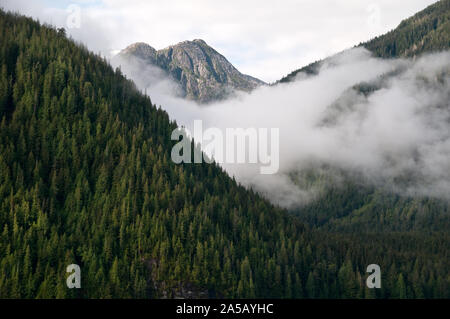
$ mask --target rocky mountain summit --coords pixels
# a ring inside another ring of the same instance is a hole
[[[200,39],[190,41],[184,41],[160,50],[156,50],[148,44],[140,42],[132,44],[120,52],[116,57],[124,61],[130,63],[144,63],[162,70],[173,79],[180,84],[183,90],[183,94],[186,98],[204,103],[225,98],[235,90],[244,91],[248,92],[265,83],[260,80],[240,72],[222,55],[215,50]],[[159,72],[152,67],[152,71]]]

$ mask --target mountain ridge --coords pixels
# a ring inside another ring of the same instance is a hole
[[[202,103],[206,103],[225,98],[232,94],[234,90],[249,92],[257,87],[266,83],[256,78],[242,73],[238,70],[221,54],[211,47],[202,39],[195,39],[191,41],[186,40],[159,50],[157,50],[146,43],[142,42],[137,42],[128,46],[120,52],[116,57],[119,62],[130,63],[135,63],[144,62],[145,64],[157,67],[167,74],[171,78],[181,85],[185,97],[189,99],[198,101]]]
[[[406,19],[402,20],[396,28],[386,33],[376,37],[366,42],[362,42],[354,47],[364,47],[378,57],[385,58],[408,57],[413,57],[424,52],[431,52],[443,50],[450,48],[450,0],[441,0],[427,7],[423,10]],[[299,73],[312,74],[317,74],[320,67],[324,62],[337,55],[348,50],[345,50],[321,60],[318,60],[291,72],[273,84],[292,82]]]
[[[170,136],[176,125],[163,110],[157,107],[117,70],[113,70],[105,60],[66,38],[63,33],[25,17],[5,13],[0,8],[0,27],[5,31],[0,36],[0,201],[0,298],[124,298],[175,297],[173,290],[191,289],[189,283],[208,291],[220,292],[225,298],[448,298],[450,290],[448,250],[450,238],[447,233],[362,233],[342,234],[311,231],[297,219],[237,183],[215,164],[179,165],[169,160],[173,143]],[[366,289],[365,280],[367,264],[377,263],[384,273],[382,289]],[[82,270],[82,289],[66,289],[67,265],[79,264]]]
[[[364,229],[368,231],[382,231],[415,230],[432,226],[435,229],[443,230],[448,229],[449,222],[448,213],[450,207],[448,201],[424,196],[400,196],[388,190],[372,186],[363,186],[354,178],[344,177],[345,182],[338,186],[331,183],[325,186],[320,199],[292,211],[304,222],[315,227],[325,229],[329,231],[350,232]],[[396,58],[407,58],[412,60],[425,54],[438,52],[450,48],[450,0],[444,0],[436,3],[402,21],[397,28],[383,35],[377,37],[367,42],[361,43],[355,47],[368,49],[373,56],[383,59]],[[345,97],[348,92],[369,96],[387,86],[390,79],[404,70],[400,67],[385,74],[373,81],[359,83],[343,93],[339,99]],[[310,64],[289,74],[274,85],[296,81],[297,75],[302,73],[312,77],[319,73],[323,65],[332,64],[334,59],[349,52],[344,51]],[[309,182],[319,183],[321,178],[329,177],[337,173],[333,172],[328,175],[310,178]],[[444,81],[444,75],[441,80]]]

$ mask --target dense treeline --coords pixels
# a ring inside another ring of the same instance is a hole
[[[434,52],[450,49],[450,0],[442,0],[433,4],[411,17],[402,21],[397,28],[360,45],[372,52],[375,56],[385,58],[412,57],[427,52]],[[285,83],[293,81],[299,73],[313,74],[317,74],[323,62],[328,59],[317,61],[292,72],[275,83]]]
[[[324,231],[378,233],[406,231],[448,231],[450,227],[450,205],[447,200],[419,197],[411,197],[397,194],[386,189],[369,186],[351,179],[346,179],[345,182],[336,183],[332,181],[322,185],[318,198],[298,208],[292,209],[291,213],[297,215],[300,220],[314,228],[320,229]],[[321,178],[328,181],[327,177],[316,177],[315,185],[320,184]]]
[[[446,50],[450,47],[450,0],[442,0],[432,5],[431,5],[413,16],[401,22],[397,28],[381,36],[375,38],[368,42],[361,44],[366,48],[379,57],[387,58],[398,57],[411,57],[426,52],[432,52]]]
[[[450,229],[450,206],[448,201],[443,201],[431,198],[411,198],[397,195],[386,190],[361,185],[350,179],[338,186],[334,185],[328,185],[323,188],[319,199],[293,212],[303,221],[315,228],[329,231],[362,232],[370,231],[374,232],[422,230],[445,231]],[[395,29],[360,45],[368,49],[376,56],[384,58],[411,57],[425,53],[450,49],[450,0],[441,0],[405,20]],[[312,75],[317,73],[324,60],[317,61],[288,75],[278,82],[291,82],[300,71]],[[382,87],[376,82],[382,79],[378,79],[373,83],[361,83],[352,88],[359,93],[369,95]],[[389,78],[391,74],[386,74],[381,78]]]
[[[41,25],[30,19],[0,11],[0,179],[0,298],[32,298],[109,297],[124,298],[174,296],[181,285],[190,283],[215,295],[227,297],[359,297],[363,298],[380,297],[417,298],[450,297],[448,234],[391,234],[383,236],[328,234],[307,229],[298,220],[239,185],[215,164],[176,165],[170,160],[171,142],[170,134],[176,125],[129,81],[100,58],[66,38],[64,31]],[[381,265],[383,279],[381,290],[368,290],[365,285],[365,269],[371,262]],[[66,288],[66,266],[73,263],[81,265],[82,289]]]

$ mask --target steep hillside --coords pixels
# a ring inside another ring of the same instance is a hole
[[[322,188],[322,193],[318,199],[299,209],[292,211],[303,221],[314,227],[338,232],[373,231],[381,232],[392,231],[448,230],[450,223],[450,204],[446,201],[431,198],[404,196],[400,196],[389,191],[362,184],[356,180],[346,179],[345,183],[338,185],[329,184]],[[411,57],[425,53],[450,49],[450,0],[444,0],[436,3],[402,22],[395,30],[360,45],[371,51],[374,55],[382,58]],[[403,70],[398,70],[390,74],[386,74],[372,83],[362,83],[353,87],[349,91],[367,96],[388,85],[390,78]],[[305,73],[311,75],[317,74],[322,64],[332,60],[335,56],[311,64],[293,72],[279,81],[280,83],[294,81],[298,73]]]
[[[372,52],[376,56],[385,58],[398,57],[411,57],[426,52],[431,52],[450,49],[450,0],[441,0],[400,23],[397,28],[383,35],[377,37],[367,42],[359,44]],[[278,81],[276,83],[283,83],[293,81],[298,74],[303,72],[307,74],[315,74],[323,62],[326,60],[317,61],[292,72]]]
[[[450,228],[450,205],[448,201],[424,197],[402,196],[390,191],[361,183],[354,179],[348,179],[337,184],[330,183],[323,186],[321,194],[317,199],[297,209],[294,209],[290,212],[298,216],[300,220],[314,228],[329,232],[346,233],[368,233],[409,232],[421,232],[438,231],[447,232]],[[317,184],[317,179],[311,182]]]
[[[381,36],[377,37],[366,43],[360,44],[372,52],[377,56],[385,58],[396,57],[412,57],[427,52],[432,52],[450,49],[450,0],[441,0],[400,23],[397,28]]]
[[[118,64],[123,63],[144,63],[144,65],[149,65],[158,67],[169,74],[177,83],[180,83],[185,95],[189,99],[196,100],[202,102],[208,102],[226,97],[234,90],[239,90],[248,92],[265,83],[250,76],[240,73],[227,59],[205,43],[203,40],[197,39],[192,41],[185,41],[157,51],[146,43],[135,43],[129,46],[120,52],[116,58]]]
[[[102,298],[188,297],[183,292],[194,291],[199,296],[250,297],[366,298],[373,297],[450,298],[450,287],[448,251],[450,240],[448,233],[408,233],[341,235],[309,231],[295,218],[239,185],[214,164],[175,164],[169,159],[173,142],[169,137],[176,125],[129,81],[118,70],[114,71],[104,60],[67,39],[64,31],[42,26],[30,19],[0,11],[0,132],[0,298]],[[383,271],[383,287],[375,291],[365,287],[366,266],[373,263],[378,263]],[[66,284],[66,266],[77,263],[81,268],[81,289],[67,289]]]

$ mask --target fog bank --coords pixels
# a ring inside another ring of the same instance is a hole
[[[374,58],[366,49],[356,48],[336,56],[322,66],[318,75],[312,76],[300,74],[295,82],[257,89],[250,94],[238,93],[234,98],[204,106],[181,98],[179,88],[169,77],[152,67],[141,65],[128,65],[121,60],[122,71],[150,96],[153,102],[162,106],[179,125],[191,128],[195,119],[202,119],[203,127],[232,128],[280,128],[280,167],[277,175],[260,175],[258,164],[223,164],[224,168],[240,182],[261,192],[275,203],[288,207],[304,204],[319,193],[316,187],[293,177],[292,173],[327,168],[326,174],[331,176],[330,181],[339,181],[339,171],[356,177],[365,183],[385,188],[400,194],[448,198],[450,193],[450,87],[449,83],[450,65],[450,52],[445,52],[424,56],[416,60],[385,60]]]

